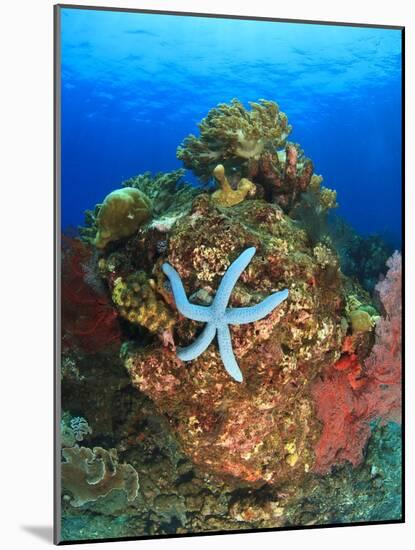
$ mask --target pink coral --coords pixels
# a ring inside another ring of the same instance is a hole
[[[326,473],[333,465],[342,463],[347,460],[355,466],[362,461],[364,448],[370,434],[369,422],[380,418],[383,422],[392,421],[400,422],[401,399],[401,255],[396,252],[387,262],[389,269],[386,277],[375,286],[385,310],[385,316],[380,319],[376,326],[376,340],[371,353],[362,366],[356,354],[351,353],[345,354],[333,365],[327,368],[322,377],[313,384],[312,394],[317,405],[317,414],[323,425],[323,431],[315,447],[316,459],[314,470],[318,473]]]
[[[376,326],[376,340],[370,356],[365,362],[367,376],[372,380],[372,390],[379,395],[378,416],[387,421],[400,421],[401,407],[401,364],[402,344],[401,340],[402,324],[401,278],[402,266],[401,255],[397,252],[386,262],[389,269],[385,278],[375,286],[385,311],[385,316],[379,320]]]

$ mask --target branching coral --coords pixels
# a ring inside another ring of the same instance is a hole
[[[90,448],[75,446],[62,448],[62,454],[64,461],[61,465],[62,488],[65,493],[69,493],[71,497],[70,504],[77,507],[104,497],[114,490],[120,490],[125,492],[129,502],[133,501],[138,493],[139,484],[137,471],[129,464],[119,464],[117,454],[115,449],[106,450],[100,447]]]
[[[258,103],[250,102],[251,110],[247,110],[239,100],[234,99],[228,104],[223,103],[212,109],[199,125],[200,137],[189,135],[177,150],[177,157],[182,160],[186,168],[190,169],[205,182],[211,178],[212,171],[217,164],[221,163],[227,166],[227,161],[243,162],[252,159],[258,159],[266,147],[277,149],[283,147],[291,129],[285,114],[280,111],[276,103],[262,99]]]
[[[96,204],[93,210],[87,209],[84,213],[84,225],[78,227],[80,239],[88,244],[94,244],[97,232],[98,232],[97,218],[102,204]]]
[[[191,186],[183,180],[185,170],[181,169],[170,172],[160,172],[152,176],[151,172],[147,172],[131,178],[122,183],[122,187],[131,187],[139,190],[152,200],[154,217],[171,215],[177,214],[184,215],[190,206],[191,202],[196,195],[200,193],[200,189]]]
[[[313,172],[313,165],[310,159],[306,158],[304,153],[298,144],[291,143],[287,143],[284,150],[279,151],[269,148],[262,153],[259,159],[250,159],[247,168],[247,177],[264,189],[265,198],[270,202],[277,203],[288,213],[299,200],[301,196],[308,188],[312,180]]]
[[[103,248],[110,242],[133,235],[143,223],[147,221],[151,215],[151,201],[144,193],[132,187],[126,187],[124,188],[115,190],[106,196],[99,210],[97,218],[97,232],[94,243],[97,248]]]
[[[308,186],[298,202],[292,201],[295,205],[290,214],[295,219],[299,220],[306,231],[312,243],[316,243],[320,241],[329,234],[329,229],[327,215],[329,210],[337,207],[336,200],[337,196],[336,192],[321,185],[323,178],[314,174],[311,178]]]

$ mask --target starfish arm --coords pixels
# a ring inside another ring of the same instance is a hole
[[[177,353],[178,357],[183,361],[189,361],[195,359],[205,351],[212,341],[215,336],[216,332],[216,328],[213,324],[209,323],[205,327],[202,332],[196,340],[190,345],[184,348],[178,348]]]
[[[289,293],[288,289],[287,289],[274,293],[258,304],[249,307],[235,308],[227,308],[225,315],[225,322],[231,324],[244,324],[257,321],[263,318],[271,312],[287,298]]]
[[[233,289],[239,277],[250,262],[256,251],[255,247],[250,247],[243,252],[231,265],[226,271],[218,288],[214,302],[215,309],[220,310],[225,310],[226,307]]]
[[[218,328],[218,341],[220,354],[224,365],[226,370],[231,377],[238,382],[243,382],[243,376],[235,358],[232,346],[230,331],[228,326],[225,324]]]
[[[179,312],[184,316],[192,320],[204,322],[208,322],[211,317],[209,310],[209,307],[192,304],[188,301],[182,282],[178,273],[173,267],[166,263],[164,263],[162,267],[163,271],[168,278],[171,284],[176,306]]]

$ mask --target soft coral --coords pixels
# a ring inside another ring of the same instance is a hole
[[[401,400],[401,256],[396,252],[387,263],[389,270],[384,280],[375,286],[385,310],[385,316],[378,321],[376,328],[376,340],[370,356],[362,363],[354,353],[346,347],[348,353],[344,355],[333,365],[327,368],[313,386],[312,393],[316,403],[318,416],[323,425],[322,433],[315,448],[316,458],[314,470],[319,473],[325,473],[335,464],[339,464],[347,460],[354,465],[359,464],[363,458],[363,451],[370,434],[370,421],[380,418],[383,422],[400,420]]]
[[[120,330],[117,318],[117,312],[111,305],[110,301],[106,294],[86,281],[87,266],[92,257],[92,250],[88,245],[77,239],[65,239],[62,266],[61,288],[62,302],[62,344],[64,350],[74,346],[81,348],[84,352],[94,353],[120,341]]]

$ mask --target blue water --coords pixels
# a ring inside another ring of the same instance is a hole
[[[235,96],[245,103],[262,98],[276,101],[294,126],[290,139],[301,144],[306,154],[314,161],[315,172],[323,174],[325,185],[338,191],[339,212],[362,234],[379,233],[400,247],[401,237],[401,35],[399,30],[193,17],[98,11],[63,8],[62,14],[62,227],[75,226],[83,222],[83,211],[99,202],[124,179],[145,171],[169,171],[182,166],[176,158],[176,149],[186,135],[197,132],[196,124],[219,102],[228,102]]]

